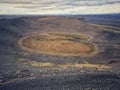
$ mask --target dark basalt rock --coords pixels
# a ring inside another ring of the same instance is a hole
[[[22,70],[18,71],[13,71],[4,73],[0,73],[0,81],[1,85],[2,83],[6,83],[10,81],[23,78],[27,78],[32,77],[32,73],[28,70]]]

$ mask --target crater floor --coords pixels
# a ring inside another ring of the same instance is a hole
[[[70,56],[88,55],[91,55],[94,51],[95,53],[95,49],[94,45],[87,42],[87,37],[83,36],[84,35],[74,34],[69,34],[61,33],[63,34],[53,33],[49,33],[47,34],[40,34],[23,37],[24,38],[20,39],[19,43],[21,48],[26,49],[24,50],[29,50],[29,51],[37,53],[41,53],[53,55],[57,55]]]

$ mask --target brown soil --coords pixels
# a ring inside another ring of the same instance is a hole
[[[94,52],[95,50],[94,45],[93,45],[83,42],[83,40],[87,40],[87,37],[81,35],[71,34],[56,34],[51,33],[47,34],[43,34],[30,36],[25,37],[20,40],[20,43],[21,47],[25,49],[26,50],[27,50],[38,53],[50,54],[55,55],[68,55],[66,56],[71,55],[75,56],[78,55],[88,55]]]

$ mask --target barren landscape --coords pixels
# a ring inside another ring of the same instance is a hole
[[[120,90],[120,27],[111,26],[95,24],[89,23],[80,17],[56,16],[31,16],[27,17],[18,17],[14,18],[0,19],[0,90]]]

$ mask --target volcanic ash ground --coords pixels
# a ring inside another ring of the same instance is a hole
[[[1,46],[0,53],[0,89],[3,90],[9,90],[7,89],[16,90],[57,90],[93,90],[91,89],[100,90],[119,90],[120,82],[119,74],[120,56],[120,31],[115,29],[115,27],[92,24],[89,24],[81,18],[60,17],[54,16],[44,16],[39,17],[25,17],[10,19],[0,19],[0,48]]]

